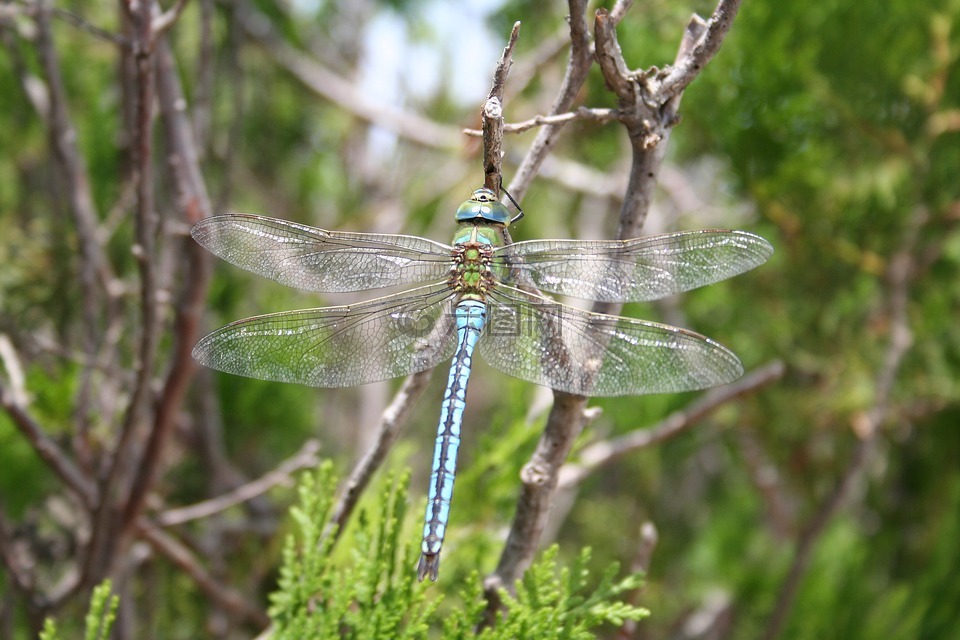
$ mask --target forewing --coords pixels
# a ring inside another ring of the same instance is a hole
[[[451,247],[426,239],[412,236],[328,231],[278,219],[244,214],[232,213],[207,218],[194,226],[191,232],[196,241],[217,256],[251,272],[303,290],[327,292],[359,291],[405,284],[435,281],[445,278],[451,266]]]
[[[675,327],[629,318],[592,313],[564,305],[505,286],[500,286],[488,296],[488,322],[478,348],[485,360],[504,373],[554,389],[583,396],[613,396],[676,392],[706,388],[730,382],[743,375],[742,365],[733,353],[721,345],[699,334]]]
[[[722,230],[703,230],[682,232],[620,241],[543,240],[521,242],[498,248],[497,260],[524,274],[541,290],[588,300],[619,302],[652,300],[720,281],[751,269],[765,262],[773,252],[771,245],[761,237],[747,232]],[[513,281],[520,282],[525,276],[513,274]]]
[[[429,368],[452,356],[455,348],[456,333],[450,305],[455,294],[447,285],[431,285],[354,305],[293,311],[253,317],[229,324],[204,337],[193,350],[193,356],[201,364],[222,371],[252,378],[298,383],[318,387],[348,387],[402,376]]]

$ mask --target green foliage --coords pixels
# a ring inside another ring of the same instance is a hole
[[[90,611],[86,617],[86,625],[85,640],[102,640],[109,637],[111,627],[116,617],[116,613],[119,603],[119,598],[111,593],[112,583],[107,579],[93,590]]]
[[[446,639],[477,637],[484,640],[524,638],[567,640],[588,640],[594,638],[599,627],[605,624],[620,626],[627,620],[640,621],[651,614],[648,610],[618,599],[625,593],[639,589],[643,584],[642,574],[634,574],[615,582],[618,565],[611,565],[595,586],[591,586],[589,570],[590,552],[588,548],[583,549],[571,567],[558,570],[557,561],[559,546],[553,545],[544,552],[540,560],[531,567],[517,584],[517,596],[512,596],[504,589],[499,593],[509,613],[498,619],[495,626],[486,628],[476,637],[467,631],[475,626],[483,612],[482,594],[476,579],[467,582],[478,585],[464,590],[463,599],[467,606],[447,619],[444,635]]]
[[[324,535],[337,490],[331,463],[323,463],[314,475],[304,473],[299,488],[299,504],[291,510],[296,532],[288,536],[284,549],[278,589],[271,597],[270,615],[276,628],[276,637],[301,640],[327,638],[417,638],[425,636],[429,617],[436,606],[426,601],[424,589],[414,580],[412,547],[400,547],[400,533],[406,509],[405,492],[409,476],[388,479],[374,521],[361,511],[356,527],[339,543],[350,547],[348,558],[334,556],[335,542],[333,535]]]
[[[613,599],[625,592],[637,589],[643,584],[642,574],[634,574],[615,583],[614,579],[619,567],[615,564],[609,567],[591,593],[586,593],[589,573],[587,568],[591,556],[589,548],[583,549],[571,569],[564,568],[556,575],[556,558],[559,548],[555,545],[543,553],[543,558],[525,574],[515,599],[503,593],[511,614],[503,628],[504,637],[569,638],[584,639],[594,637],[590,630],[602,624],[622,625],[626,620],[640,620],[650,615],[648,610]]]
[[[89,610],[85,618],[84,640],[105,640],[110,637],[111,628],[116,618],[116,614],[119,603],[119,598],[112,594],[112,584],[109,579],[104,581],[92,591]],[[41,632],[39,636],[40,640],[57,640],[61,637],[53,618],[46,618]]]
[[[315,472],[302,475],[298,489],[299,502],[291,511],[295,531],[286,538],[277,590],[271,596],[270,615],[273,621],[275,637],[303,639],[338,638],[424,638],[430,628],[442,623],[444,638],[539,638],[576,639],[593,638],[593,632],[604,624],[621,625],[627,620],[639,620],[649,615],[647,610],[620,600],[625,593],[641,588],[643,577],[638,573],[615,581],[619,566],[612,564],[595,585],[591,584],[589,548],[582,551],[570,568],[558,568],[558,546],[548,549],[518,583],[516,598],[504,591],[500,594],[509,613],[477,635],[474,630],[483,617],[486,604],[479,574],[475,571],[462,580],[452,580],[446,571],[440,581],[463,585],[458,606],[440,614],[441,594],[428,599],[428,587],[417,582],[413,569],[417,549],[400,542],[410,537],[403,526],[406,515],[405,496],[409,475],[387,477],[377,504],[378,511],[373,518],[364,509],[337,543],[325,527],[331,515],[337,484],[330,462],[325,462]],[[347,552],[337,553],[337,547],[347,547]]]

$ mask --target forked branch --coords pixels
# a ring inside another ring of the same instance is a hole
[[[618,96],[619,120],[626,127],[633,154],[630,174],[623,202],[616,238],[625,239],[639,235],[652,201],[656,180],[664,158],[670,129],[676,122],[682,88],[692,80],[718,48],[739,3],[721,1],[708,24],[695,17],[687,27],[675,61],[685,69],[695,68],[695,72],[684,72],[668,92],[645,81],[647,75],[629,71],[616,38],[616,25],[630,3],[618,3],[610,13],[602,9],[597,12],[594,27],[596,57],[609,87]],[[496,570],[484,582],[488,603],[486,623],[492,624],[500,604],[498,591],[502,587],[510,587],[532,562],[556,491],[561,468],[585,422],[586,398],[555,392],[555,400],[543,434],[531,459],[520,474],[523,482],[513,523]],[[570,1],[571,56],[566,75],[550,116],[568,111],[592,61],[585,25],[584,3]],[[556,141],[559,124],[546,124],[540,131],[518,172],[510,191],[522,194]],[[595,303],[593,312],[615,314],[619,312],[619,304]],[[705,24],[727,25],[710,32]],[[703,39],[708,32],[714,39],[705,45]]]

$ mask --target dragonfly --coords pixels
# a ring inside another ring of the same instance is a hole
[[[698,390],[730,382],[743,375],[743,367],[733,352],[713,340],[689,330],[639,319],[589,312],[556,301],[543,292],[601,302],[650,301],[729,278],[764,263],[774,250],[766,240],[749,232],[713,229],[688,231],[624,240],[533,240],[511,243],[507,231],[512,215],[491,189],[479,188],[456,211],[457,230],[450,245],[408,235],[330,231],[273,218],[237,213],[209,217],[192,228],[192,238],[212,253],[241,268],[298,289],[321,292],[352,292],[407,285],[413,288],[356,304],[271,313],[232,322],[199,340],[192,357],[205,366],[240,376],[323,387],[350,387],[416,373],[451,360],[434,449],[418,571],[419,580],[437,581],[442,546],[450,513],[468,382],[475,350],[501,373],[578,396],[618,396]]]

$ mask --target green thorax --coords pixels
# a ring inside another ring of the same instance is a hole
[[[474,191],[470,199],[464,202],[457,210],[455,218],[461,224],[453,240],[453,266],[450,276],[450,285],[461,293],[463,297],[482,299],[501,274],[494,272],[492,256],[495,248],[502,246],[506,241],[506,226],[510,221],[510,215],[505,206],[498,201],[493,191],[485,188],[481,188]]]
[[[504,226],[499,224],[479,224],[462,222],[453,240],[454,249],[452,253],[454,265],[450,277],[450,284],[466,297],[482,299],[491,286],[496,282],[497,278],[492,265],[492,256],[495,248],[504,244],[503,235]]]

